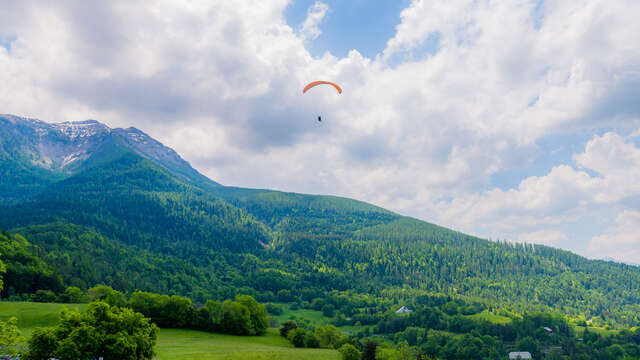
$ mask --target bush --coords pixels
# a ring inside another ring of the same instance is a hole
[[[361,352],[354,346],[350,344],[347,343],[340,347],[339,352],[340,352],[342,356],[342,360],[360,360],[361,356]]]
[[[63,303],[84,303],[88,301],[88,296],[79,288],[74,286],[70,286],[66,288],[65,292],[58,296],[57,301]]]
[[[322,306],[322,310],[321,310],[324,316],[329,317],[333,317],[335,313],[335,309],[334,305],[330,304],[325,304],[327,305]]]
[[[320,344],[318,339],[313,332],[309,331],[307,331],[305,335],[304,342],[305,347],[310,348],[318,348]]]
[[[264,306],[260,304],[252,297],[248,295],[237,295],[236,298],[236,302],[244,306],[248,309],[250,321],[249,326],[249,335],[261,335],[265,333],[268,327],[268,321],[267,312]]]
[[[28,352],[26,352],[24,356],[26,360],[35,360],[50,359],[55,351],[57,346],[56,328],[50,327],[45,327],[43,328],[35,328],[28,342]]]
[[[282,328],[280,330],[280,335],[287,338],[289,331],[293,330],[297,328],[297,324],[293,321],[288,321],[284,323]]]
[[[0,321],[0,353],[5,354],[13,355],[17,355],[18,351],[18,344],[25,340],[22,336],[17,324],[18,321],[16,317],[12,317],[6,322]]]
[[[321,346],[326,347],[333,347],[341,341],[342,335],[340,330],[336,326],[332,325],[327,325],[325,326],[321,326],[316,329],[315,334],[319,341]]]
[[[266,310],[269,314],[277,316],[282,314],[284,312],[283,311],[282,307],[272,303],[267,303],[265,306]]]
[[[229,300],[227,300],[222,303],[222,320],[220,326],[221,333],[222,332],[235,335],[250,335],[251,324],[250,315],[248,308],[239,303]]]
[[[157,327],[141,314],[127,308],[112,307],[105,302],[97,302],[89,305],[86,311],[82,312],[62,310],[60,317],[60,321],[56,327],[50,328],[37,328],[29,341],[29,350],[25,355],[26,360],[37,360],[53,358],[72,359],[90,359],[102,357],[106,359],[125,359],[129,360],[140,359],[151,359],[155,356],[154,348],[157,338]]]
[[[292,330],[288,333],[287,337],[292,344],[296,347],[304,347],[305,345],[305,339],[307,332],[305,329],[301,328],[297,328]]]
[[[120,307],[125,306],[126,302],[125,296],[122,292],[115,290],[108,286],[104,285],[98,285],[89,289],[88,292],[92,300],[104,302],[112,306],[116,306]]]
[[[56,300],[56,295],[50,290],[37,290],[35,293],[30,296],[30,301],[37,302],[48,303],[55,302]]]

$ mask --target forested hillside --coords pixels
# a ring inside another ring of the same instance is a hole
[[[399,303],[410,303],[427,294],[439,294],[518,311],[552,309],[601,324],[633,326],[640,324],[640,271],[639,267],[586,259],[569,252],[542,246],[491,242],[397,214],[375,206],[350,199],[226,187],[202,177],[185,162],[157,154],[170,154],[157,143],[152,151],[125,141],[101,142],[99,147],[89,146],[93,135],[84,136],[81,145],[93,150],[72,167],[41,166],[32,159],[50,158],[25,152],[21,142],[38,143],[38,137],[15,138],[5,129],[0,135],[3,152],[0,161],[3,174],[0,195],[0,228],[8,232],[0,238],[3,247],[17,249],[0,254],[7,268],[3,297],[19,298],[34,289],[23,286],[38,277],[54,279],[39,287],[58,292],[71,285],[85,289],[101,282],[123,291],[141,290],[190,296],[195,300],[232,298],[237,293],[251,294],[261,301],[283,301],[309,306],[317,299],[329,299],[338,316],[349,318],[360,312],[385,311]],[[27,128],[31,124],[12,117],[14,123]],[[29,145],[30,152],[39,148]],[[16,251],[27,255],[13,256]]]

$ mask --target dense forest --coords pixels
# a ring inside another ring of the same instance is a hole
[[[336,325],[374,325],[373,334],[388,335],[418,327],[457,334],[451,327],[456,315],[442,310],[446,317],[435,325],[413,320],[398,328],[380,322],[390,310],[406,303],[417,309],[432,305],[425,299],[442,298],[447,303],[460,301],[460,315],[481,311],[508,314],[547,312],[562,314],[566,321],[618,328],[640,326],[640,268],[612,262],[588,260],[573,253],[545,246],[488,241],[394,213],[366,203],[343,198],[226,187],[205,178],[176,155],[158,145],[151,151],[142,151],[119,138],[106,138],[89,158],[70,169],[52,170],[33,165],[43,161],[38,153],[37,142],[26,125],[20,132],[23,142],[4,129],[0,134],[0,256],[3,286],[0,296],[8,300],[63,301],[73,295],[66,292],[70,286],[84,292],[96,284],[104,284],[129,295],[137,291],[190,297],[194,302],[219,301],[249,294],[261,302],[278,302],[326,312]],[[484,330],[475,329],[483,336],[496,336],[503,341],[516,341]],[[470,332],[478,326],[459,325]]]

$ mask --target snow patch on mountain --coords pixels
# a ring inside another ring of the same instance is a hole
[[[12,115],[0,115],[0,147],[3,143],[3,138],[14,139],[11,143],[16,144],[7,150],[14,156],[26,160],[32,165],[51,170],[71,174],[82,170],[86,160],[101,152],[107,151],[111,149],[123,147],[155,162],[183,179],[211,186],[219,185],[205,177],[192,168],[190,164],[179,156],[175,151],[135,127],[125,128],[111,128],[95,120],[88,120],[73,122],[49,123],[35,119],[31,119]]]
[[[100,134],[111,132],[111,129],[107,126],[95,120],[84,120],[86,121],[70,122],[64,122],[55,124],[51,124],[51,127],[71,139],[86,138],[94,136]]]

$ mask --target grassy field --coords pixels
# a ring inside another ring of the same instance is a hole
[[[270,314],[269,317],[276,319],[279,325],[282,325],[284,322],[295,319],[300,324],[304,325],[304,321],[308,321],[311,326],[316,326],[329,324],[332,319],[324,316],[321,311],[302,309],[292,310],[289,304],[285,303],[277,303],[283,310],[282,314],[275,316]],[[352,326],[347,325],[337,327],[345,334],[354,334],[367,328],[373,328],[373,325],[357,326]],[[299,321],[302,318],[303,322]]]
[[[283,313],[277,316],[269,315],[271,317],[277,319],[279,324],[281,324],[289,320],[296,318],[307,320],[311,323],[315,325],[327,324],[330,319],[323,316],[322,312],[320,311],[306,309],[302,309],[292,310],[289,304],[284,303],[280,303],[276,305],[278,305],[283,309]]]
[[[246,359],[269,360],[299,359],[303,360],[340,359],[339,353],[335,350],[321,349],[294,349],[290,343],[279,335],[276,329],[271,329],[266,335],[258,337],[243,337],[186,330],[161,329],[157,347],[158,356],[159,360],[179,359],[190,360],[227,360]]]
[[[494,314],[489,312],[484,311],[473,315],[469,315],[470,318],[479,319],[488,321],[492,323],[501,324],[507,324],[512,322],[512,319],[511,319],[507,317]]]
[[[18,318],[18,324],[25,338],[29,336],[35,327],[50,326],[55,324],[58,320],[60,310],[65,306],[69,309],[77,309],[81,310],[86,308],[86,304],[64,304],[42,303],[20,302],[3,302],[0,302],[0,320],[5,321],[14,316]]]
[[[295,348],[285,339],[279,336],[277,329],[270,329],[266,335],[257,337],[246,337],[226,335],[187,330],[167,329],[160,329],[156,349],[158,359],[163,360],[175,359],[220,360],[236,360],[245,359],[268,360],[318,360],[323,359],[332,360],[341,358],[336,350],[320,349],[301,349]],[[23,334],[28,337],[36,326],[53,326],[57,321],[59,313],[63,306],[72,309],[84,309],[87,304],[55,304],[20,302],[0,302],[0,320],[5,320],[15,315],[18,319],[18,324]]]
[[[588,328],[589,332],[590,332],[603,336],[610,336],[619,333],[619,330],[611,329],[607,329],[599,327],[589,326]],[[573,328],[578,337],[580,337],[584,331],[585,327],[581,326],[574,326]]]

